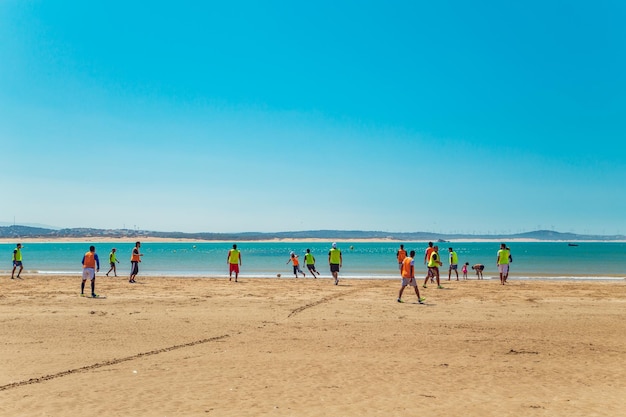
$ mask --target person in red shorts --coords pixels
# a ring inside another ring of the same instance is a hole
[[[229,281],[231,281],[233,272],[235,273],[235,282],[238,282],[239,267],[242,265],[242,259],[240,251],[237,249],[237,245],[233,243],[233,248],[228,252],[227,261],[229,265]]]

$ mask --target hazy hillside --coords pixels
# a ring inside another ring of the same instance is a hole
[[[209,241],[214,240],[257,240],[280,239],[323,239],[334,240],[357,239],[388,239],[408,241],[415,241],[469,239],[514,239],[518,238],[527,239],[567,241],[575,241],[596,240],[605,241],[626,240],[626,236],[622,235],[603,236],[597,235],[583,235],[545,230],[506,235],[441,234],[426,232],[411,232],[399,233],[395,232],[371,231],[320,230],[267,233],[255,232],[229,233],[211,233],[207,232],[199,233],[167,232],[121,229],[96,229],[86,228],[52,229],[16,225],[0,227],[0,238],[83,238],[87,237],[100,238],[137,238],[154,237],[175,239],[180,238],[196,239]]]

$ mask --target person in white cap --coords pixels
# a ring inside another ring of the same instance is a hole
[[[329,259],[330,271],[335,281],[335,285],[338,285],[338,275],[339,271],[342,266],[342,255],[340,249],[337,248],[337,244],[334,242],[330,251],[329,252]]]

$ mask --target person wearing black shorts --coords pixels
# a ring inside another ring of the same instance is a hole
[[[483,264],[476,264],[471,267],[476,272],[477,278],[478,279],[480,280],[483,279],[483,271],[485,267]]]
[[[314,278],[317,278],[316,274],[319,275],[321,274],[316,270],[315,265],[315,257],[311,254],[310,249],[306,249],[305,259],[305,263],[309,271],[310,271]]]
[[[341,250],[337,248],[337,244],[332,242],[332,246],[329,252],[329,261],[330,271],[333,277],[335,285],[338,285],[339,280],[338,278],[338,274],[342,265],[342,257]]]

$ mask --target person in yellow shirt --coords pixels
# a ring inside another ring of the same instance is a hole
[[[508,276],[510,259],[510,251],[507,247],[506,244],[502,243],[500,249],[497,253],[497,266],[499,271],[500,279],[502,285],[506,284]]]
[[[242,259],[240,251],[237,249],[237,245],[233,243],[233,247],[229,251],[227,257],[227,263],[229,266],[229,281],[233,280],[232,279],[232,273],[235,272],[235,282],[238,282],[238,276],[240,269],[239,267],[242,265]]]
[[[427,288],[427,284],[430,278],[430,283],[434,283],[434,277],[430,268],[428,268],[428,264],[430,260],[431,255],[434,249],[433,244],[433,242],[428,242],[428,246],[424,254],[424,263],[427,267],[427,273],[425,279],[424,278],[423,288]]]
[[[456,252],[454,251],[452,247],[449,247],[449,274],[448,281],[452,280],[451,279],[451,275],[452,271],[454,271],[456,275],[456,280],[459,281],[458,268],[458,256]]]
[[[342,265],[342,257],[341,250],[337,248],[337,244],[332,242],[332,246],[329,252],[328,263],[329,261],[330,270],[333,277],[335,285],[338,285],[339,280],[338,278],[338,274]]]
[[[116,268],[116,263],[119,263],[119,261],[116,257],[116,248],[112,248],[112,249],[109,256],[110,269],[109,270],[106,274],[106,276],[109,276],[109,274],[112,270],[114,272],[114,276],[117,277]]]
[[[22,246],[19,242],[16,246],[16,248],[13,252],[12,260],[13,266],[12,272],[11,279],[15,279],[14,274],[17,268],[19,268],[19,270],[16,278],[21,279],[20,274],[21,273],[23,269],[22,257],[21,250]]]
[[[440,277],[439,266],[443,266],[438,253],[438,246],[434,246],[430,256],[428,264],[429,272],[429,276],[435,277],[437,283],[438,289],[444,289],[440,284]],[[426,285],[423,286],[426,288]]]
[[[309,249],[306,250],[305,259],[305,263],[307,267],[307,268],[313,276],[315,278],[317,278],[316,273],[319,277],[320,273],[316,270],[315,265],[315,258]]]

